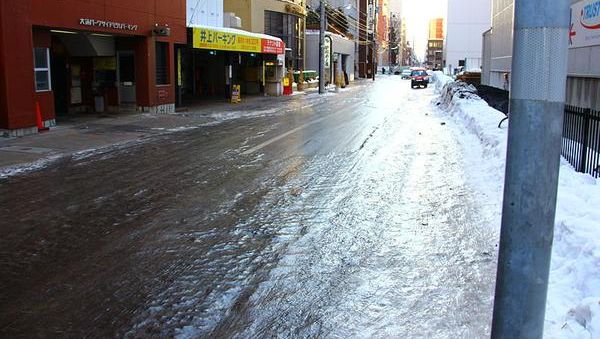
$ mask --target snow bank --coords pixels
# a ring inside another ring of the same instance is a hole
[[[577,173],[563,158],[561,162],[554,238],[546,313],[545,338],[600,338],[600,207],[600,181],[586,174]],[[434,79],[439,98],[434,102],[443,113],[454,117],[466,133],[476,137],[482,146],[484,160],[480,166],[488,173],[489,183],[476,183],[479,189],[498,197],[502,197],[506,148],[507,127],[498,128],[498,123],[505,115],[490,107],[472,91],[471,86],[454,82],[440,72],[436,72]]]
[[[442,87],[448,83],[453,82],[453,79],[442,72],[440,71],[434,71],[432,76],[436,91],[440,92],[439,91],[443,88]]]

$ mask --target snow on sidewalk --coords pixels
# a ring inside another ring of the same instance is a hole
[[[586,174],[577,173],[569,163],[561,159],[555,229],[546,313],[545,338],[600,338],[600,181]],[[453,91],[448,85],[453,80],[437,71],[434,76],[436,91],[441,94],[437,103],[442,113],[452,116],[457,123],[466,143],[477,142],[482,148],[467,149],[467,160],[475,166],[474,171],[482,171],[482,175],[474,176],[473,183],[484,195],[490,198],[488,213],[497,214],[499,224],[503,189],[507,131],[507,123],[498,129],[498,122],[504,117],[502,113],[488,106],[486,102],[471,94],[465,86],[459,91]]]

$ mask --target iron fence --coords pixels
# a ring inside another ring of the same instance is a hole
[[[583,173],[587,173],[597,178],[600,176],[600,112],[585,108],[566,105],[565,110],[561,154],[576,170]]]

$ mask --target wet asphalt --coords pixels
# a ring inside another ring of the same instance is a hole
[[[123,337],[344,338],[353,337],[400,338],[480,338],[489,337],[496,255],[496,233],[482,212],[484,205],[466,181],[467,172],[456,130],[431,103],[435,93],[430,89],[411,90],[409,82],[385,75],[373,83],[365,81],[339,93],[301,95],[286,101],[261,101],[254,114],[230,112],[225,119],[186,130],[150,136],[121,145],[59,158],[42,169],[0,180],[0,336],[9,338],[62,337]]]

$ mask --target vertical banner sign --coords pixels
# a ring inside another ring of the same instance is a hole
[[[326,37],[324,40],[324,50],[323,54],[324,62],[324,67],[326,68],[330,68],[331,66],[331,39]]]
[[[178,76],[177,77],[178,85],[180,88],[183,84],[182,77],[182,56],[181,49],[178,49],[177,52],[177,72]]]
[[[589,47],[590,46],[600,45],[600,0],[585,0],[576,3],[571,6],[571,21],[569,27],[569,48]]]
[[[373,0],[369,0],[368,6],[367,9],[367,32],[369,33],[373,33],[374,31],[374,21],[373,23],[374,17],[374,5]]]

